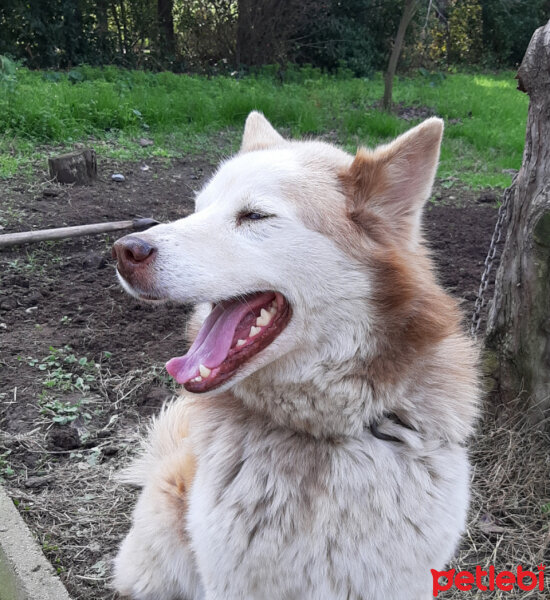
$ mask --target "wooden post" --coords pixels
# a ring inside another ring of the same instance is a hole
[[[519,82],[518,89],[528,94],[530,99],[523,164],[511,190],[506,239],[496,279],[494,296],[489,312],[486,345],[493,359],[494,372],[503,400],[510,400],[521,395],[525,410],[534,422],[541,422],[550,409],[550,139],[550,22],[535,31],[517,75]]]
[[[81,151],[71,153],[48,159],[50,177],[63,184],[86,185],[92,184],[97,178],[97,164],[95,151],[91,149],[86,149]]]

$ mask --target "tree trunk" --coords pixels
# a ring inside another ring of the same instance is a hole
[[[254,2],[251,0],[238,0],[238,6],[237,29],[236,52],[236,67],[243,65],[252,65],[254,62],[254,39],[255,35],[253,14],[254,12]]]
[[[157,14],[159,30],[159,46],[162,59],[168,58],[173,59],[175,56],[175,39],[173,15],[173,0],[157,0]]]
[[[406,0],[402,15],[394,42],[388,66],[387,72],[385,76],[385,86],[384,95],[382,103],[384,110],[390,111],[392,106],[392,100],[393,82],[399,57],[401,52],[406,31],[411,21],[417,6],[417,0]]]
[[[115,22],[116,27],[119,46],[119,55],[125,55],[125,47],[123,37],[122,29],[118,15],[118,9],[117,5],[114,0],[112,3],[112,8],[113,18]]]
[[[120,21],[122,29],[123,49],[123,54],[128,58],[129,50],[128,20],[127,20],[125,0],[119,0],[120,12]]]
[[[537,29],[533,36],[517,75],[519,82],[518,88],[530,96],[525,146],[522,167],[511,188],[510,203],[507,213],[507,235],[495,283],[495,290],[488,318],[486,346],[495,359],[495,375],[503,399],[507,401],[521,395],[526,411],[534,422],[539,422],[550,408],[550,143],[550,20],[545,26]]]
[[[91,149],[88,149],[77,152],[71,153],[48,159],[50,177],[64,184],[85,185],[89,185],[93,183],[97,177],[97,164],[95,151]]]
[[[96,0],[96,10],[97,28],[98,46],[102,63],[108,61],[110,58],[109,27],[108,14],[109,8],[108,4],[109,4],[108,0]]]

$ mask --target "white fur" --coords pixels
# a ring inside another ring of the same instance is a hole
[[[353,158],[330,146],[313,142],[287,143],[255,114],[247,125],[251,138],[242,144],[250,150],[225,163],[197,199],[195,214],[169,225],[160,225],[140,235],[159,251],[145,290],[130,286],[133,292],[184,302],[209,303],[240,294],[268,289],[280,291],[292,306],[292,319],[281,335],[216,392],[203,396],[188,396],[167,407],[154,424],[143,456],[132,469],[132,477],[143,489],[129,533],[115,562],[115,587],[136,600],[355,600],[427,600],[431,590],[430,568],[441,570],[451,557],[464,526],[468,502],[469,467],[464,442],[471,430],[478,390],[470,342],[456,333],[412,359],[416,368],[399,382],[375,385],[357,372],[378,354],[378,345],[373,333],[373,276],[332,238],[315,230],[304,213],[304,203],[320,196],[318,210],[331,220],[331,210],[344,212],[345,195],[337,174],[350,166]],[[196,459],[196,473],[183,510],[176,510],[165,480],[191,452]],[[272,214],[272,218],[238,225],[238,214],[244,209]],[[400,443],[374,438],[368,425],[378,419],[380,431],[400,438]],[[411,431],[383,417],[385,412],[397,411],[415,428]],[[432,178],[436,167],[430,163],[427,178]],[[411,219],[417,228],[420,212]],[[428,195],[431,181],[421,189]]]

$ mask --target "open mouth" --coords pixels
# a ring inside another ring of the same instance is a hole
[[[219,386],[235,374],[240,367],[265,348],[283,331],[290,319],[291,313],[290,306],[282,294],[272,291],[251,294],[238,298],[228,299],[215,304],[211,312],[204,322],[193,344],[184,356],[173,358],[165,365],[169,374],[188,391],[198,393],[209,391]]]

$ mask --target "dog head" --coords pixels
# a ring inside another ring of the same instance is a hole
[[[441,119],[431,118],[385,146],[372,151],[360,149],[354,157],[329,144],[312,141],[301,142],[284,140],[259,112],[248,116],[240,153],[223,164],[197,197],[195,213],[183,219],[119,239],[114,246],[120,282],[129,293],[148,302],[168,300],[185,303],[203,303],[207,308],[193,344],[185,356],[172,359],[166,368],[188,390],[197,393],[227,388],[285,359],[299,379],[309,376],[320,362],[342,363],[359,355],[365,358],[391,354],[393,366],[397,351],[406,353],[445,335],[452,320],[444,295],[434,283],[421,243],[420,224],[422,208],[430,193],[438,161],[443,125]],[[383,350],[397,330],[399,349]]]

